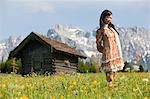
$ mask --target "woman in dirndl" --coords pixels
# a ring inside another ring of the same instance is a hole
[[[119,71],[123,69],[124,65],[122,54],[120,42],[119,38],[119,34],[112,23],[111,24],[112,18],[112,12],[108,10],[104,10],[101,14],[99,21],[100,25],[100,27],[96,32],[96,39],[97,49],[101,54],[102,52],[101,67],[103,71],[104,71],[106,75],[106,79],[108,83],[109,87],[111,87],[113,86],[113,82],[115,78],[115,72]]]

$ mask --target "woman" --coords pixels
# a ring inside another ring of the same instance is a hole
[[[112,82],[114,81],[115,77],[115,72],[123,69],[124,64],[122,56],[121,48],[120,43],[118,36],[119,34],[112,23],[111,24],[112,18],[112,12],[108,10],[104,10],[101,14],[99,22],[100,22],[100,28],[97,30],[96,37],[97,50],[101,53],[103,54],[102,59],[102,63],[101,68],[105,71],[106,75],[106,79],[109,85],[109,87],[112,87]]]

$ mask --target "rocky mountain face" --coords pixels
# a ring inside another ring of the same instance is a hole
[[[121,27],[117,26],[116,29],[118,30],[121,43],[124,60],[125,61],[135,64],[139,64],[143,65],[146,70],[149,69],[150,71],[150,30],[140,27],[141,28],[135,27],[131,27],[129,28],[125,27]],[[88,56],[88,57],[92,57],[93,55],[100,59],[101,55],[96,49],[95,39],[96,33],[96,28],[91,32],[85,31],[76,27],[72,26],[61,25],[57,24],[52,28],[48,30],[47,36],[49,36],[49,37],[67,44],[75,48],[79,51]]]
[[[85,54],[90,57],[93,53],[94,56],[96,49],[95,39],[94,35],[93,37],[91,33],[80,29],[76,27],[71,26],[59,25],[55,25],[54,27],[48,30],[47,35],[48,36],[53,39],[59,41],[60,41],[67,44],[72,47],[76,48],[79,51],[83,51],[84,53],[82,54]]]
[[[0,61],[3,61],[7,59],[9,55],[9,52],[15,48],[23,39],[23,37],[22,36],[16,37],[10,36],[9,38],[4,40],[0,41]]]
[[[117,26],[116,29],[118,30],[122,48],[124,60],[125,61],[136,64],[140,64],[143,65],[145,70],[147,70],[147,68],[150,72],[150,30],[140,27],[132,27],[126,28],[128,27],[121,27]],[[97,57],[98,60],[100,60],[101,56],[101,54],[97,51],[95,42],[96,28],[92,31],[90,32],[86,31],[74,26],[64,25],[56,24],[58,25],[56,25],[48,30],[47,35],[48,36],[53,39],[67,44],[72,47],[76,49],[81,53],[84,54],[89,57]],[[8,53],[18,45],[23,39],[22,37],[16,37],[18,38],[13,37],[9,37],[8,39],[1,41],[0,42],[0,60],[5,59],[8,57]]]

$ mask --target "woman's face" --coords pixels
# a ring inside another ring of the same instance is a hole
[[[106,16],[103,21],[104,24],[109,24],[112,20],[112,15],[108,16]]]

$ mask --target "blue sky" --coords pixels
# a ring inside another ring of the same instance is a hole
[[[38,32],[44,34],[46,34],[49,28],[53,27],[56,24],[60,24],[76,26],[82,29],[87,31],[91,31],[96,28],[99,24],[99,18],[101,13],[104,9],[108,9],[112,11],[113,13],[113,23],[118,25],[120,26],[131,27],[136,26],[141,27],[150,28],[150,0],[0,0],[0,40],[7,38],[12,35],[13,36],[17,36],[21,35],[26,36],[31,32],[33,31]]]

